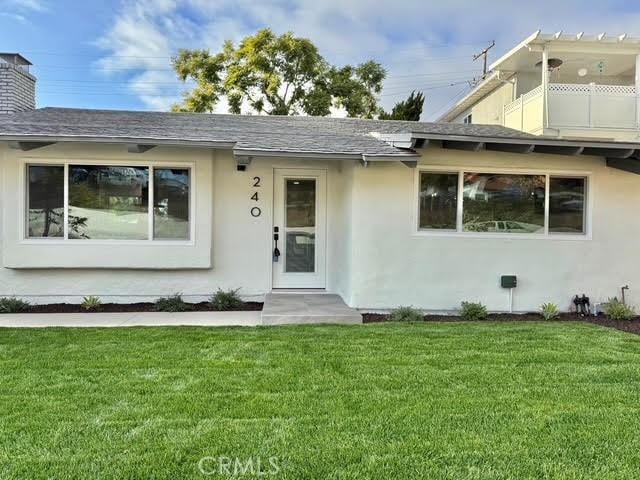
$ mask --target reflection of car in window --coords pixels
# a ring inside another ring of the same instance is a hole
[[[570,211],[583,211],[584,205],[584,195],[580,193],[574,192],[559,192],[555,193],[550,193],[550,202],[554,208],[559,209]]]
[[[485,222],[464,223],[464,230],[474,232],[494,232],[517,233],[534,233],[542,231],[543,227],[539,225],[532,224],[524,222],[512,221],[483,221]]]

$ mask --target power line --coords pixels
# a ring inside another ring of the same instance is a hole
[[[406,95],[410,94],[413,91],[423,91],[421,92],[427,91],[445,88],[447,88],[458,85],[464,84],[469,85],[469,80],[461,81],[432,86],[426,87],[419,87],[413,88],[409,91],[405,90],[401,92],[391,93],[385,93],[381,95],[378,95],[378,97]]]
[[[70,84],[80,84],[80,87],[88,86],[115,85],[130,85],[134,83],[137,85],[150,85],[181,86],[189,86],[192,82],[183,82],[177,78],[172,81],[138,81],[133,79],[127,80],[94,80],[72,79],[50,79],[44,78],[40,80],[41,83]],[[472,73],[477,73],[477,70],[463,70],[418,74],[396,75],[390,76],[385,79],[385,85],[411,82],[415,78],[422,78],[427,77],[431,80],[446,79],[453,78],[461,74]]]
[[[387,67],[401,65],[409,63],[414,64],[418,61],[424,62],[428,62],[432,65],[444,65],[459,64],[464,59],[468,59],[467,55],[458,57],[448,57],[444,58],[438,57],[424,57],[398,60],[394,59],[386,62]],[[149,72],[175,72],[174,68],[169,65],[165,67],[153,66],[148,66],[138,64],[134,65],[119,65],[101,69],[93,67],[93,71],[103,71],[106,73],[125,73],[138,71]],[[37,73],[41,71],[54,70],[79,71],[86,71],[90,66],[89,64],[85,65],[40,64],[34,64],[32,68]],[[393,67],[388,70],[393,70]]]
[[[432,116],[436,119],[443,113],[450,108],[457,102],[458,98],[471,88],[471,86],[467,84],[462,90],[458,91],[452,96],[448,97],[447,103],[441,108]]]
[[[169,93],[148,91],[150,92],[138,91],[122,90],[106,92],[104,91],[89,91],[67,90],[63,91],[41,90],[38,93],[49,95],[68,95],[79,94],[89,96],[120,96],[125,95],[148,96],[163,98],[177,98],[181,96],[183,92]],[[470,80],[466,79],[462,81],[434,84],[429,84],[414,87],[409,90],[406,88],[401,91],[387,92],[378,96],[382,97],[395,95],[408,94],[411,90],[425,91],[457,85],[464,83],[468,84]]]
[[[102,55],[109,58],[149,59],[170,59],[177,55],[177,52],[167,55],[114,55],[106,53],[94,53],[96,52],[78,53],[77,49],[75,53],[63,52],[42,51],[38,50],[23,50],[20,52],[24,55],[59,56],[66,57],[98,57]],[[391,46],[384,52],[397,54],[398,52],[417,51],[421,51],[431,49],[448,48],[452,48],[468,46],[477,46],[488,41],[486,40],[480,40],[476,42],[460,43],[438,43],[440,44],[426,43],[421,46],[397,48]],[[326,53],[325,55],[352,55],[357,52],[342,50]],[[379,53],[381,50],[369,51],[360,51],[364,54],[375,53]]]

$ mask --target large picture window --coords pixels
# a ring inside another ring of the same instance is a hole
[[[53,165],[27,165],[28,201],[27,238],[55,237],[76,240],[190,240],[190,169],[143,166],[78,164]]]
[[[587,180],[583,177],[537,174],[488,173],[475,171],[446,172],[422,171],[419,175],[419,199],[418,226],[419,230],[434,231],[448,230],[458,232],[547,235],[558,234],[586,234],[586,208]]]

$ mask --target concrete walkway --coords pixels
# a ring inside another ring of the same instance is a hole
[[[16,314],[0,314],[0,327],[36,328],[49,327],[121,327],[144,326],[205,326],[209,327],[224,326],[257,326],[261,324],[261,311],[242,311],[238,312],[184,312],[180,313],[158,312],[98,313]]]
[[[121,327],[144,326],[246,326],[298,324],[319,324],[323,323],[344,324],[362,324],[362,316],[358,311],[347,306],[339,295],[327,294],[297,294],[271,293],[266,296],[263,311],[213,312],[183,312],[179,313],[155,312],[103,313],[0,314],[0,327],[23,328],[68,327]]]
[[[356,310],[347,306],[340,296],[332,294],[273,293],[266,295],[262,313],[262,325],[296,324],[319,324],[323,323],[336,324],[362,324],[362,315]]]

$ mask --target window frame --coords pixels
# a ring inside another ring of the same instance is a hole
[[[497,168],[482,166],[473,166],[429,165],[429,166],[415,168],[413,210],[411,222],[412,226],[412,235],[420,237],[442,237],[515,239],[566,240],[584,241],[592,239],[593,187],[592,171],[580,171],[545,169]],[[464,173],[500,174],[515,175],[545,175],[544,232],[536,233],[479,232],[464,232],[463,227]],[[420,228],[420,181],[422,173],[458,174],[458,183],[456,217],[456,230],[450,230]],[[583,178],[585,182],[585,206],[583,214],[584,233],[549,232],[549,203],[550,177],[573,178]]]
[[[77,244],[137,245],[145,244],[156,245],[194,245],[196,233],[195,225],[196,191],[196,164],[191,162],[154,161],[94,159],[24,158],[20,160],[19,186],[21,190],[18,220],[19,226],[18,231],[21,243],[26,244],[41,244],[45,242],[49,244]],[[85,165],[113,167],[139,167],[148,168],[149,175],[148,216],[148,234],[146,239],[76,239],[68,238],[69,192],[69,166],[78,166]],[[28,237],[28,211],[29,201],[28,170],[29,166],[64,166],[64,237]],[[154,171],[156,169],[189,169],[189,239],[154,239]]]

